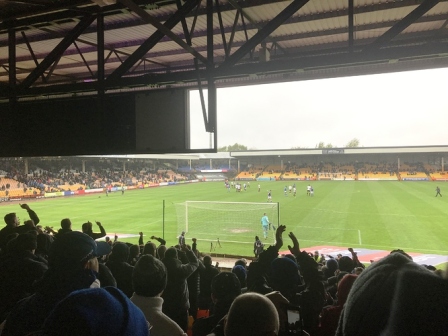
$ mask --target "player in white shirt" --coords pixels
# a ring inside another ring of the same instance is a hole
[[[311,196],[310,195],[311,186],[309,184],[307,187],[307,196]]]

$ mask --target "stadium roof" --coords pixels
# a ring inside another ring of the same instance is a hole
[[[19,97],[35,97],[72,93],[94,93],[101,89],[111,92],[152,88],[197,87],[199,77],[204,84],[211,77],[218,87],[374,73],[442,67],[448,67],[448,1],[426,0],[292,0],[149,0],[92,0],[9,0],[0,2],[0,98],[10,98],[13,94]]]
[[[396,154],[405,153],[448,153],[448,146],[411,146],[407,147],[367,147],[345,148],[298,149],[290,150],[261,150],[247,151],[231,152],[231,156],[235,158],[263,156],[284,156],[307,155],[337,154],[389,154],[398,153]]]

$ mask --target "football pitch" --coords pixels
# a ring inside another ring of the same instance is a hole
[[[122,241],[138,243],[138,232],[143,231],[146,242],[151,235],[164,236],[170,246],[177,243],[177,237],[186,226],[179,225],[175,204],[187,201],[252,202],[267,202],[267,191],[272,189],[273,203],[278,202],[280,210],[280,223],[286,225],[286,232],[294,231],[303,248],[318,245],[332,245],[373,249],[390,250],[400,248],[404,251],[448,255],[448,196],[435,198],[435,182],[362,181],[311,181],[314,191],[314,197],[306,196],[307,181],[250,182],[251,187],[238,193],[233,189],[228,193],[222,182],[193,183],[129,191],[112,193],[108,197],[104,194],[38,200],[28,204],[41,218],[41,225],[59,229],[61,218],[70,218],[73,224],[72,230],[80,230],[83,222],[101,221],[111,239],[116,232]],[[233,211],[231,223],[222,219],[227,216],[220,213],[214,214],[212,206],[208,212],[212,219],[201,225],[188,225],[187,243],[194,237],[198,238],[198,249],[202,252],[209,253],[213,242],[213,252],[222,254],[252,256],[254,235],[263,236],[260,220],[264,213],[244,212],[244,205],[241,211]],[[2,213],[16,212],[23,222],[28,217],[26,212],[20,208],[18,202],[8,202],[0,207]],[[284,187],[294,183],[297,188],[297,197],[288,192],[284,197]],[[274,231],[270,230],[266,244],[272,243]],[[443,195],[447,189],[443,183],[439,183]],[[285,250],[290,239],[285,235]],[[274,224],[278,218],[269,218]],[[221,246],[216,245],[218,237]],[[258,183],[262,189],[258,193]]]

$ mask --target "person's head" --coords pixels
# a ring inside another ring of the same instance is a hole
[[[92,231],[92,223],[90,222],[86,222],[88,223],[83,223],[82,226],[82,232],[85,233],[91,233]]]
[[[239,266],[237,265],[243,266],[246,270],[247,268],[247,260],[245,258],[241,258],[235,261],[235,266]]]
[[[132,279],[135,293],[138,295],[148,297],[155,297],[162,294],[167,284],[167,271],[165,266],[162,262],[151,255],[143,255],[136,264],[133,271]]]
[[[137,245],[131,245],[129,248],[129,259],[133,259],[138,258],[138,257],[140,253],[140,247]]]
[[[70,220],[69,218],[65,218],[61,220],[61,228],[67,230],[71,229],[71,225],[72,225]]]
[[[259,237],[257,236],[255,236],[255,241],[258,241],[259,239]]]
[[[51,245],[49,252],[48,260],[50,269],[84,269],[89,260],[93,258],[102,256],[110,253],[110,246],[104,242],[97,242],[87,235],[83,233],[75,231],[71,231],[59,236]]]
[[[175,247],[171,247],[167,249],[164,256],[165,259],[178,259],[178,251]]]
[[[274,259],[271,264],[271,285],[273,289],[281,292],[283,296],[289,299],[297,292],[297,287],[299,284],[299,276],[298,265],[290,258],[283,257]]]
[[[350,257],[346,256],[342,256],[338,261],[339,268],[341,272],[346,272],[350,273],[353,271],[354,267],[354,263],[352,259]]]
[[[255,293],[245,293],[236,298],[232,304],[228,313],[224,331],[224,336],[276,336],[279,332],[279,318],[278,313],[274,305],[269,299],[262,295]]]
[[[207,265],[210,266],[212,265],[212,260],[211,256],[207,255],[203,257],[203,264],[207,266]]]
[[[33,231],[26,233],[17,235],[15,238],[10,240],[7,245],[7,250],[10,252],[17,252],[28,251],[34,253],[37,247],[37,234]]]
[[[266,216],[266,213],[264,213],[263,216]]]
[[[16,213],[9,213],[4,216],[4,220],[7,225],[8,226],[15,227],[20,225],[20,221],[18,217],[17,218]]]
[[[110,336],[135,335],[140,335],[144,336],[149,335],[148,324],[142,311],[129,300],[123,292],[116,288],[112,287],[106,287],[104,288],[93,288],[78,290],[73,292],[60,302],[57,305],[46,319],[43,325],[43,335],[48,336],[65,335],[69,336],[82,335],[106,335]]]
[[[343,312],[339,321],[338,330],[338,335],[359,335],[364,334],[367,329],[371,335],[379,335],[385,327],[388,321],[395,292],[399,274],[405,271],[411,271],[428,274],[432,272],[417,264],[401,253],[392,253],[371,265],[358,276],[351,289],[346,301]]]
[[[128,246],[124,243],[120,242],[116,242],[113,246],[112,248],[112,252],[109,257],[110,262],[111,261],[122,262],[127,262],[128,260],[130,251]]]
[[[241,286],[239,281],[236,275],[232,273],[228,272],[222,272],[213,277],[211,285],[212,299],[215,303],[218,302],[225,302],[229,303],[233,301],[237,296],[241,294]]]
[[[151,242],[147,242],[144,247],[142,255],[149,255],[156,256],[156,251],[157,249],[155,244]]]
[[[185,236],[185,231],[182,231],[181,234],[183,236]]]
[[[165,256],[166,249],[167,249],[165,245],[160,245],[157,249],[157,255],[160,260],[162,260]]]

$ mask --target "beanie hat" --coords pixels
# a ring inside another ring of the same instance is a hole
[[[164,258],[168,258],[177,259],[178,256],[177,249],[173,247],[171,247],[167,249],[164,256],[166,257]]]
[[[350,273],[352,272],[354,268],[354,264],[353,260],[350,257],[346,256],[342,256],[338,261],[340,271],[344,271]]]
[[[236,297],[241,294],[241,286],[240,282],[237,277],[234,273],[226,272],[221,272],[215,276],[212,280],[211,286],[211,290],[216,299],[224,301],[231,301]]]
[[[402,270],[414,270],[418,272],[430,272],[400,253],[393,253],[374,263],[359,275],[352,287],[341,315],[336,335],[379,335],[386,326],[390,312],[399,272]]]
[[[272,286],[274,290],[280,290],[288,288],[292,289],[299,284],[299,279],[298,266],[292,259],[285,257],[274,259],[271,264],[271,274]]]
[[[129,253],[129,248],[127,244],[120,242],[118,242],[113,245],[112,252],[109,258],[109,260],[113,261],[124,262],[128,261]]]
[[[428,272],[418,272],[411,270],[401,272],[400,271],[388,325],[382,335],[387,336],[392,335],[396,336],[407,335],[425,335],[427,336],[446,335],[448,330],[448,280],[439,277]]]
[[[338,286],[337,297],[337,302],[339,306],[340,306],[344,305],[347,299],[349,293],[354,283],[358,276],[355,274],[345,274],[339,282]]]
[[[43,327],[43,334],[48,336],[57,335],[76,336],[74,335],[119,336],[149,335],[148,327],[148,323],[142,311],[129,300],[123,292],[116,288],[112,287],[106,287],[104,288],[92,288],[79,290],[73,292],[60,302],[57,305],[45,321]]]
[[[326,268],[324,271],[324,277],[327,279],[333,276],[334,276],[335,271],[339,268],[338,262],[334,259],[328,259],[326,262]]]
[[[94,257],[98,257],[110,253],[110,245],[105,242],[97,242],[87,235],[83,233],[75,231],[71,231],[59,236],[51,245],[48,259],[50,268],[55,265],[79,264],[88,260]]]

